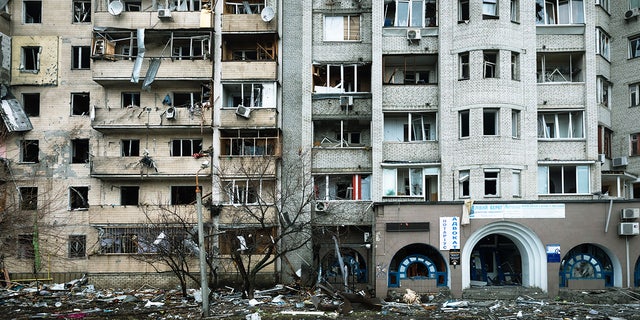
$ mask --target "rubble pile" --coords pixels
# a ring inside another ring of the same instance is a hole
[[[554,299],[543,299],[526,295],[520,295],[513,299],[482,299],[452,299],[446,291],[424,294],[408,289],[390,294],[385,300],[370,297],[364,292],[335,291],[330,285],[319,285],[315,288],[306,289],[281,285],[269,289],[256,291],[252,299],[244,299],[242,293],[229,286],[211,293],[210,315],[206,319],[240,319],[244,320],[349,318],[356,319],[490,319],[497,320],[520,319],[550,319],[567,320],[590,319],[627,320],[640,319],[640,293],[621,289],[563,292]],[[62,284],[14,284],[0,291],[0,318],[7,319],[201,319],[201,293],[197,290],[190,289],[184,297],[180,290],[165,290],[147,286],[132,290],[97,290],[83,278]],[[595,300],[601,303],[590,303]]]

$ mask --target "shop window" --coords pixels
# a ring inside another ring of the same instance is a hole
[[[121,100],[122,102],[122,108],[130,108],[139,107],[140,105],[140,92],[122,92]]]
[[[139,203],[139,193],[140,187],[138,186],[121,186],[120,189],[120,200],[121,198],[120,204],[123,205],[128,205],[137,206]]]
[[[324,16],[324,41],[355,41],[360,40],[360,27],[361,19],[359,15],[348,15],[344,16]]]
[[[483,135],[488,136],[492,136],[499,135],[499,109],[483,109]]]
[[[140,154],[140,140],[136,139],[123,139],[121,142],[122,149],[121,156],[126,157],[139,156]]]
[[[40,93],[23,93],[22,96],[24,110],[27,116],[32,117],[38,117],[40,113]]]
[[[469,53],[467,52],[463,52],[458,55],[459,65],[458,67],[459,71],[459,80],[466,80],[470,79],[469,57]]]
[[[490,169],[484,171],[484,195],[494,197],[499,196],[499,170]]]
[[[498,60],[499,62],[499,52],[495,51],[483,51],[483,68],[484,72],[483,74],[484,78],[499,78]]]
[[[35,23],[42,23],[42,1],[23,1],[23,13],[24,23],[30,24]]]
[[[68,252],[69,258],[82,258],[86,257],[86,235],[69,235],[69,248]]]
[[[84,116],[89,114],[90,106],[90,94],[87,92],[80,93],[71,93],[71,97],[72,115],[80,115]]]
[[[482,9],[483,15],[483,19],[498,19],[498,8],[499,4],[498,0],[483,0],[483,5]]]
[[[73,1],[73,23],[86,23],[91,22],[91,0],[82,0],[80,1]]]
[[[589,166],[585,165],[552,165],[548,166],[538,166],[538,190],[539,194],[589,194],[589,189],[590,179]]]
[[[536,23],[543,25],[555,25],[578,24],[584,24],[584,7],[583,0],[536,0]]]
[[[90,46],[72,46],[72,69],[90,69]]]
[[[17,240],[16,257],[19,259],[32,259],[35,257],[34,242],[34,238],[32,234],[20,234],[17,236]]]
[[[583,111],[572,111],[574,112],[540,113],[538,116],[538,138],[545,139],[575,139],[584,138],[584,130]]]
[[[89,207],[88,199],[88,195],[89,187],[83,186],[76,186],[72,187],[69,187],[69,205],[71,210],[87,210]]]
[[[71,144],[72,152],[71,163],[87,163],[89,160],[89,139],[72,139]]]
[[[175,139],[171,141],[171,156],[177,157],[182,156],[193,156],[193,154],[198,153],[202,150],[202,139]]]
[[[465,22],[463,23],[468,23],[470,19],[470,1],[468,0],[458,0],[458,22],[460,23]]]
[[[459,185],[460,198],[465,198],[470,196],[470,171],[468,170],[460,170],[459,173],[459,179],[458,177]]]
[[[171,186],[171,205],[187,205],[192,204],[196,202],[196,194],[195,192],[196,186]]]
[[[21,143],[21,162],[26,163],[39,163],[39,140],[22,140]]]
[[[459,112],[459,136],[461,138],[468,138],[470,134],[470,111],[468,110],[464,110]]]
[[[38,187],[19,187],[20,197],[20,210],[37,210],[38,206]]]
[[[629,59],[637,58],[640,57],[640,36],[635,36],[631,38],[629,38]]]
[[[27,46],[21,48],[21,63],[18,69],[22,72],[38,73],[40,65],[40,56],[42,48],[40,47]]]

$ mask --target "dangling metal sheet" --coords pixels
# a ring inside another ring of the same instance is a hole
[[[29,131],[33,129],[33,127],[30,121],[23,108],[20,104],[16,99],[9,99],[5,100],[2,100],[2,107],[0,112],[6,126],[9,132],[24,131]]]
[[[157,58],[152,58],[149,65],[144,81],[142,88],[144,90],[148,91],[150,88],[151,83],[153,82],[155,78],[159,68],[161,61],[161,59]]]
[[[137,30],[137,42],[138,50],[131,78],[131,82],[138,83],[145,52],[144,41],[144,35],[146,29],[142,28]]]

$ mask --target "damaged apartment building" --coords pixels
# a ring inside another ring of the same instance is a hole
[[[15,231],[3,239],[7,252],[3,263],[14,278],[50,279],[87,273],[97,286],[125,286],[151,280],[158,286],[171,283],[171,275],[158,273],[143,257],[153,257],[161,243],[195,252],[201,250],[193,239],[198,189],[202,195],[208,253],[216,256],[220,274],[236,274],[230,255],[244,246],[239,237],[257,247],[273,239],[293,220],[308,223],[312,242],[260,272],[263,280],[285,279],[295,270],[309,282],[326,282],[348,290],[366,290],[382,298],[393,290],[436,291],[444,287],[456,295],[473,286],[518,286],[539,288],[553,296],[560,290],[639,286],[640,152],[640,3],[635,0],[452,0],[246,0],[72,0],[0,0],[0,74],[4,131],[2,147],[4,210],[21,218]],[[299,199],[312,199],[299,214],[269,202],[295,180],[308,181],[312,187],[299,189]],[[264,221],[247,218],[247,211],[263,210]],[[303,159],[297,175],[286,170]]]

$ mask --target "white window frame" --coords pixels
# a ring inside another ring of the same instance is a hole
[[[459,197],[462,198],[469,198],[470,196],[470,170],[460,170],[459,172],[459,176],[458,180],[459,184]],[[466,187],[466,191],[465,193],[465,189]]]
[[[631,37],[629,38],[628,43],[628,47],[629,49],[628,54],[629,54],[628,58],[630,59],[639,58],[640,56],[640,35],[636,35],[638,36]]]
[[[324,41],[361,41],[361,31],[362,19],[360,15],[339,15],[335,16],[324,16]],[[351,22],[357,22],[357,26],[358,30],[353,39],[350,39],[352,26],[356,26]],[[355,18],[358,20],[351,20]]]
[[[521,80],[520,79],[520,53],[518,52],[513,52],[512,50],[511,55],[511,79],[517,81]]]
[[[463,53],[459,53],[458,57],[459,63],[459,80],[466,80],[470,79],[470,53],[468,52],[461,52]]]
[[[438,137],[437,126],[438,128],[438,118],[437,113],[412,113],[397,115],[391,114],[387,115],[384,125],[384,141],[404,142],[437,141]],[[407,128],[408,132],[405,132],[405,125]]]
[[[90,64],[91,48],[88,46],[72,46],[72,70],[85,70],[90,69]],[[83,61],[87,62],[87,66],[83,66]],[[84,57],[83,52],[85,53],[87,57]]]
[[[600,28],[596,28],[596,54],[600,55],[608,61],[610,61],[610,36]]]
[[[603,107],[610,108],[611,102],[612,84],[605,78],[601,76],[597,76],[597,103]]]
[[[636,107],[640,106],[640,82],[638,83],[634,83],[629,85],[629,106],[632,107]]]
[[[500,170],[498,169],[486,169],[483,171],[484,191],[484,196],[487,197],[500,197]],[[487,185],[491,183],[496,185],[495,186],[495,194],[489,193],[487,193]]]
[[[521,138],[520,137],[521,125],[521,118],[520,120],[521,115],[521,111],[519,110],[513,109],[511,115],[512,134],[512,138],[517,139]]]
[[[561,0],[536,0],[537,7],[541,7],[542,11],[536,12],[536,24],[545,25],[561,25],[584,24],[585,7],[584,2],[587,0],[567,0],[566,5],[560,6]]]
[[[40,69],[40,61],[42,53],[42,47],[38,46],[25,46],[21,48],[21,63],[19,68],[21,72],[38,73]],[[32,58],[36,60],[31,62],[34,64],[35,69],[25,69],[27,64],[27,59],[30,57],[27,57],[27,50],[33,53],[33,57]]]
[[[396,14],[394,24],[394,26],[399,27],[425,27],[425,8],[426,0],[396,0]],[[401,6],[407,6],[402,10],[401,11]],[[404,11],[405,14],[401,16],[402,11]]]
[[[406,167],[400,167],[398,168],[383,168],[383,188],[384,192],[383,196],[390,197],[424,197],[424,177],[425,175],[424,168]],[[409,195],[404,192],[398,192],[399,184],[398,182],[399,178],[398,174],[400,169],[403,174],[401,177],[409,180],[407,185],[402,184],[404,187],[408,186]]]
[[[511,189],[513,198],[514,197],[520,197],[521,195],[521,179],[522,175],[521,174],[521,170],[512,170]]]
[[[499,78],[499,69],[500,51],[489,50],[487,51],[483,51],[483,78]]]
[[[257,204],[261,202],[261,196],[263,188],[263,180],[261,179],[254,180],[246,179],[240,179],[236,180],[227,181],[225,187],[225,191],[227,194],[226,204],[242,205],[246,205]],[[254,201],[249,202],[251,192],[255,192],[255,197]]]
[[[584,112],[581,110],[574,110],[572,111],[550,112],[538,113],[538,139],[545,139],[556,140],[565,139],[585,139],[584,116]]]
[[[510,0],[510,16],[511,22],[516,22],[517,24],[520,20],[520,1],[518,0]]]
[[[494,108],[483,108],[483,117],[482,121],[483,127],[483,136],[500,136],[500,109]],[[493,133],[486,133],[485,128],[489,126],[493,126]],[[493,119],[492,123],[488,123],[489,119],[487,117],[488,114],[493,115]]]
[[[499,15],[498,6],[499,8],[499,1],[497,0],[482,0],[482,11],[483,17],[497,18]]]
[[[603,9],[607,12],[611,11],[610,10],[610,0],[596,0],[596,5],[600,6]]]
[[[590,194],[590,167],[587,165],[567,165],[560,164],[556,165],[542,165],[538,166],[538,193],[544,195],[580,194]],[[551,193],[549,188],[551,181],[549,170],[550,167],[560,167],[561,173],[559,190],[562,192],[557,192]],[[564,174],[565,168],[570,168],[568,167],[575,168],[576,174],[575,178],[576,192],[566,192],[565,173]]]

